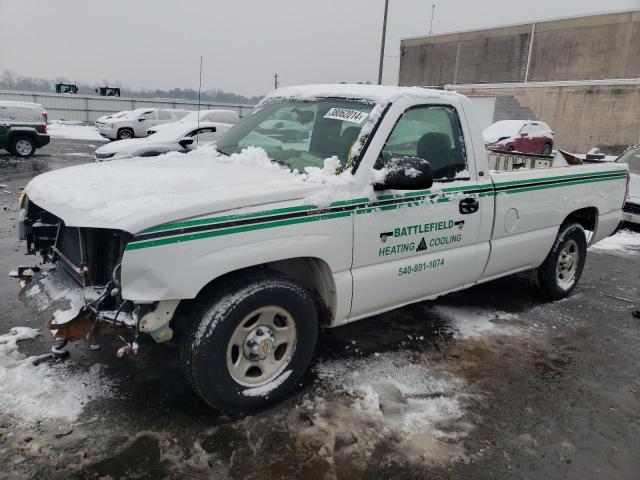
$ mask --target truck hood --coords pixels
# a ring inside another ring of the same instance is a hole
[[[322,185],[310,183],[280,166],[270,162],[264,150],[252,148],[231,157],[218,156],[212,148],[202,148],[187,154],[174,152],[158,157],[140,159],[133,162],[125,160],[81,165],[53,171],[35,177],[25,188],[29,200],[60,218],[69,226],[116,229],[135,234],[145,229],[173,221],[234,209],[299,199],[322,189]]]

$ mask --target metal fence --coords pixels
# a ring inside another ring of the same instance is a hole
[[[91,122],[95,121],[98,117],[126,110],[132,110],[140,108],[163,108],[197,110],[198,105],[197,101],[193,101],[181,99],[157,99],[118,97],[105,97],[90,95],[63,94],[6,90],[0,90],[0,100],[22,101],[39,103],[46,109],[49,115],[49,119],[72,120]],[[236,111],[241,117],[252,109],[254,105],[205,102],[201,102],[201,109],[228,109]]]

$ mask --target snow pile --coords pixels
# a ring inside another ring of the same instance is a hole
[[[304,198],[312,186],[305,183],[303,178],[270,161],[263,149],[248,148],[230,157],[219,155],[211,148],[202,147],[187,154],[173,152],[157,157],[86,164],[48,172],[33,179],[25,189],[30,199],[43,208],[64,219],[68,226],[116,228],[135,233],[143,229],[171,221],[251,205]]]
[[[304,202],[320,207],[327,207],[332,203],[336,201],[350,199],[353,195],[353,189],[354,177],[350,171],[346,170],[338,173],[341,163],[338,157],[334,156],[325,160],[323,168],[313,167],[305,167],[305,173],[299,176],[309,184],[323,187],[317,192],[309,195],[305,198]]]
[[[78,124],[81,122],[58,121],[54,121],[47,126],[48,132],[51,138],[57,138],[83,140],[98,141],[106,142],[108,140],[102,137],[94,126]]]
[[[620,230],[614,235],[600,241],[591,247],[590,248],[597,251],[604,251],[622,253],[629,253],[633,254],[640,253],[640,233],[635,232],[628,230]]]
[[[34,367],[33,361],[38,357],[26,357],[19,353],[18,342],[24,340],[35,338],[40,332],[36,329],[25,327],[14,327],[6,334],[0,335],[0,408],[0,412],[10,414],[28,422],[56,418],[72,421],[78,418],[85,406],[90,400],[108,396],[111,389],[109,382],[101,375],[99,366],[95,365],[88,371],[80,373],[72,373],[63,365],[50,366],[46,361]]]
[[[368,458],[382,446],[390,460],[424,462],[446,462],[463,456],[462,442],[472,427],[463,420],[465,413],[464,382],[458,378],[437,374],[426,365],[412,362],[410,356],[404,353],[386,353],[362,359],[324,362],[314,368],[322,384],[330,393],[315,393],[315,397],[305,399],[298,409],[298,415],[308,418],[306,425],[289,425],[290,431],[294,431],[299,445],[314,450],[331,463],[335,456],[347,456],[365,466]]]
[[[470,339],[477,338],[489,335],[515,335],[522,332],[522,329],[517,325],[519,321],[517,315],[501,312],[494,312],[480,311],[471,307],[464,307],[442,306],[439,305],[429,308],[438,315],[444,318],[451,327],[456,332],[455,337],[461,339]]]

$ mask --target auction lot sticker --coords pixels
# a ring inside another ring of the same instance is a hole
[[[329,119],[334,119],[339,120],[346,121],[359,124],[363,122],[367,117],[367,113],[362,112],[357,110],[341,108],[331,108],[324,116],[324,118]]]

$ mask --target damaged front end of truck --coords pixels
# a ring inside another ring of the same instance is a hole
[[[121,276],[121,267],[124,250],[132,235],[124,231],[109,229],[69,227],[61,219],[30,201],[26,195],[21,194],[18,220],[19,238],[26,241],[27,254],[42,256],[38,266],[22,266],[10,274],[21,283],[20,299],[37,310],[34,323],[47,325],[56,340],[52,348],[52,353],[57,356],[66,354],[64,349],[68,341],[88,339],[106,335],[119,335],[124,344],[118,351],[119,356],[130,353],[136,353],[138,348],[137,340],[140,332],[148,333],[158,342],[169,341],[173,335],[169,322],[177,306],[177,302],[134,303],[122,297]]]

